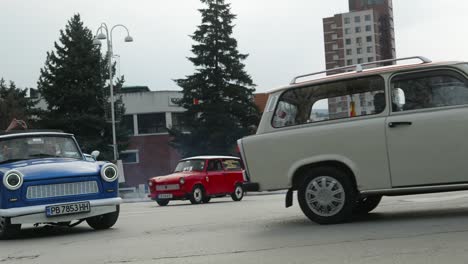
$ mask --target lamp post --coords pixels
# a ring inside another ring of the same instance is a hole
[[[111,118],[113,143],[112,144],[113,148],[114,160],[117,160],[118,156],[116,138],[115,124],[114,101],[113,82],[112,59],[113,55],[112,40],[113,40],[112,35],[114,28],[121,27],[125,29],[127,33],[127,35],[124,39],[125,42],[133,42],[133,38],[130,36],[129,31],[127,27],[121,24],[114,25],[110,30],[106,23],[102,23],[96,32],[96,35],[93,41],[93,45],[101,45],[101,40],[107,40],[107,53],[109,76],[110,95],[111,111]]]

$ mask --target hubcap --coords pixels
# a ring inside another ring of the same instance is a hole
[[[241,198],[243,194],[242,189],[240,186],[237,186],[235,192],[237,198]]]
[[[339,212],[343,208],[345,200],[345,194],[343,186],[335,179],[331,177],[327,176],[321,176],[313,179],[307,186],[305,194],[307,203],[310,209],[317,215],[327,217],[332,216]]]
[[[194,191],[193,195],[195,200],[198,202],[201,201],[202,197],[202,193],[201,189],[197,188]]]

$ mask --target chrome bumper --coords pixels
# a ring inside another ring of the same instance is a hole
[[[114,198],[92,200],[89,200],[91,207],[91,212],[75,214],[53,217],[47,217],[45,213],[45,207],[58,204],[63,204],[65,203],[48,204],[44,205],[32,206],[16,208],[4,209],[0,209],[0,217],[7,217],[11,218],[11,224],[35,223],[58,222],[63,222],[86,218],[94,216],[108,213],[116,211],[116,206],[122,203],[122,199],[119,197]]]

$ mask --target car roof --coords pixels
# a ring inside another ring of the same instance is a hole
[[[13,131],[0,133],[0,139],[7,138],[17,137],[28,136],[73,136],[73,134],[65,133],[61,131],[57,130],[24,130],[20,131]]]
[[[314,84],[323,83],[331,81],[343,80],[366,76],[371,75],[389,73],[403,70],[420,69],[424,69],[434,67],[446,66],[450,66],[464,63],[468,62],[458,61],[444,61],[442,62],[419,63],[413,64],[393,65],[364,69],[361,71],[351,71],[330,75],[320,78],[298,82],[285,86],[268,91],[267,93],[270,94],[286,90],[293,88],[297,88]]]
[[[183,159],[182,160],[182,161],[187,160],[204,159],[240,159],[239,157],[231,156],[221,156],[211,155],[207,155],[203,156],[196,156]]]

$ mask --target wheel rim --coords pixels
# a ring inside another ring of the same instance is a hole
[[[306,201],[310,209],[317,215],[327,217],[332,216],[340,212],[344,205],[345,201],[345,192],[343,186],[335,179],[331,177],[327,176],[321,176],[313,179],[307,186],[305,194]]]
[[[243,195],[243,191],[241,187],[241,186],[237,186],[235,190],[235,194],[236,198],[240,199],[240,197],[241,199]]]
[[[200,188],[196,188],[195,190],[194,188],[193,194],[194,200],[198,202],[200,202],[202,199],[202,192]]]

